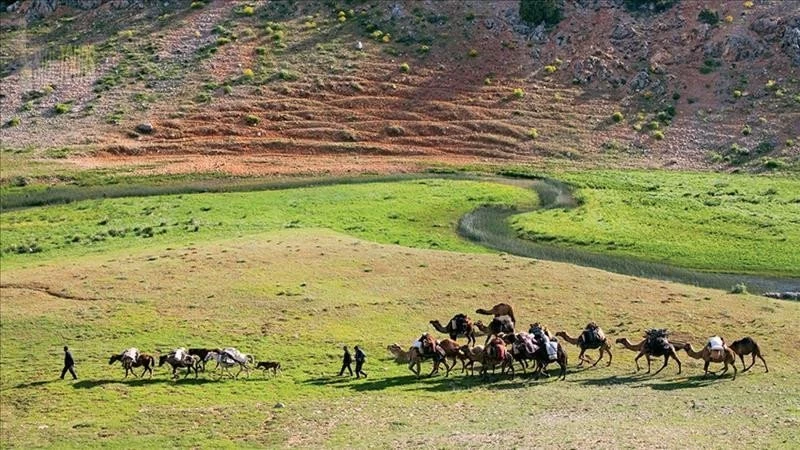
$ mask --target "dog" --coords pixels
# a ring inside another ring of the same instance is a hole
[[[272,370],[273,375],[277,375],[277,372],[281,370],[281,364],[276,361],[262,361],[258,362],[256,368],[262,370],[266,373],[268,370]]]

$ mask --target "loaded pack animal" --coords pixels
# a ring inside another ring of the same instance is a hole
[[[694,359],[702,359],[704,362],[704,376],[709,376],[709,371],[708,369],[711,362],[719,363],[723,363],[724,367],[719,376],[724,375],[728,370],[729,366],[733,368],[733,380],[736,380],[737,370],[735,364],[736,356],[735,352],[729,347],[725,346],[720,337],[718,342],[711,338],[708,344],[704,346],[701,351],[695,351],[690,343],[686,343],[683,348],[686,352],[688,356]],[[713,345],[717,342],[717,346]]]
[[[197,356],[200,358],[202,365],[202,370],[205,371],[206,369],[206,356],[211,352],[222,352],[221,349],[197,348],[188,348],[188,354]]]
[[[180,348],[168,354],[160,356],[158,366],[160,367],[167,363],[173,368],[172,374],[173,378],[178,378],[177,372],[179,368],[185,368],[188,370],[184,376],[185,379],[193,370],[195,373],[195,378],[197,378],[201,361],[197,355],[189,355],[187,351],[183,348]]]
[[[480,373],[485,378],[490,367],[494,373],[495,368],[499,366],[502,374],[509,372],[513,380],[514,375],[514,359],[510,352],[507,351],[502,335],[493,337],[485,348],[482,354],[482,365]]]
[[[236,380],[243,370],[248,378],[250,369],[247,362],[254,362],[254,358],[250,355],[241,354],[235,349],[226,349],[221,352],[212,351],[207,353],[205,361],[214,360],[217,364],[216,374],[218,379],[227,374],[229,376],[230,376]],[[237,367],[239,368],[238,372],[233,376],[230,372],[230,368]]]
[[[523,368],[523,372],[526,373],[527,361],[532,361],[535,363],[534,372],[535,380],[542,376],[549,377],[549,375],[545,370],[550,363],[555,362],[559,365],[561,369],[558,379],[565,379],[568,359],[567,354],[559,342],[553,341],[549,344],[546,344],[540,340],[536,339],[534,335],[530,333],[519,333],[505,337],[506,342],[511,343],[512,348],[511,352],[515,360],[519,361]],[[553,355],[545,346],[550,345],[555,347],[555,351]]]
[[[487,335],[487,338],[484,346],[488,345],[493,336],[497,336],[501,333],[506,334],[514,334],[514,322],[510,315],[504,315],[494,317],[487,327],[481,321],[477,321],[475,325],[480,331]]]
[[[745,337],[735,341],[729,346],[739,357],[743,365],[743,372],[748,371],[755,363],[756,356],[762,361],[765,368],[765,373],[769,372],[766,362],[762,356],[760,348],[756,341],[750,337]],[[752,353],[752,361],[749,366],[745,367],[744,356],[748,355]]]
[[[608,356],[607,366],[611,365],[613,357],[608,341],[601,328],[595,322],[590,322],[577,338],[573,338],[565,331],[556,332],[556,336],[561,338],[565,341],[580,348],[580,353],[578,357],[580,361],[577,367],[581,367],[586,362],[591,363],[591,359],[584,356],[586,350],[593,349],[599,349],[599,357],[590,367],[596,366],[607,352]]]
[[[480,308],[476,310],[477,314],[489,315],[493,315],[494,317],[505,316],[509,316],[512,322],[516,323],[512,305],[504,303],[500,303],[495,305],[490,309],[486,309]]]
[[[435,338],[427,332],[416,341],[414,346],[408,352],[408,368],[418,377],[420,376],[421,364],[422,360],[430,359],[434,359],[434,366],[429,375],[430,376],[438,372],[440,363],[444,363],[448,373],[451,368],[447,364],[445,352],[438,344]]]
[[[646,373],[650,373],[651,367],[650,357],[664,357],[664,363],[660,369],[652,375],[656,375],[666,367],[670,358],[674,359],[678,365],[678,374],[681,374],[681,363],[677,356],[674,346],[667,340],[668,332],[666,329],[650,329],[645,332],[645,337],[639,344],[633,344],[626,338],[619,338],[615,342],[622,345],[627,349],[639,352],[635,358],[636,369],[637,373],[640,369],[638,361],[642,356],[647,356],[648,368]]]
[[[467,339],[467,344],[471,346],[475,346],[475,327],[473,322],[469,317],[464,314],[457,314],[448,322],[447,326],[442,326],[438,320],[431,320],[430,323],[438,332],[448,335],[454,342],[460,336],[465,336]]]
[[[145,373],[149,373],[151,378],[153,374],[153,368],[155,365],[155,358],[149,354],[139,353],[135,360],[131,357],[123,354],[115,354],[110,357],[109,364],[110,365],[118,361],[120,361],[125,371],[125,378],[127,378],[130,373],[135,377],[137,376],[133,369],[140,367],[144,367],[141,376],[143,377]]]

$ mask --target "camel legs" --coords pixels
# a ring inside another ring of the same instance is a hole
[[[743,369],[743,373],[744,372],[748,371],[755,363],[757,357],[761,360],[765,367],[765,373],[769,372],[766,361],[764,359],[760,354],[755,354],[757,353],[753,352],[752,357],[752,361],[750,365]],[[744,365],[745,367],[744,359],[743,355],[740,355],[741,360],[744,368]]]
[[[638,355],[634,359],[636,367],[636,372],[640,371],[640,367],[638,361],[642,356],[647,356],[648,369],[646,373],[650,373],[650,356],[645,354],[644,351],[640,351]]]
[[[660,372],[667,366],[669,359],[670,355],[665,355],[664,358],[664,363],[661,368],[654,373],[653,376],[657,375]]]
[[[710,364],[710,360],[706,360],[704,366],[704,377],[707,377],[709,373],[708,368]],[[725,369],[726,371],[727,369],[727,363]]]

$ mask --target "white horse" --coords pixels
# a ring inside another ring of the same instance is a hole
[[[254,357],[251,355],[243,354],[234,349],[226,349],[221,353],[212,351],[207,354],[205,360],[206,361],[214,360],[217,364],[217,369],[215,373],[217,374],[217,379],[221,379],[224,374],[231,376],[236,379],[241,372],[244,371],[249,379],[250,368],[247,363],[254,363]],[[237,366],[239,367],[239,371],[234,375],[230,374],[230,369]]]

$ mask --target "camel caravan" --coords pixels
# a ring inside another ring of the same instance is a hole
[[[465,313],[455,314],[445,327],[438,319],[429,321],[436,331],[450,337],[438,341],[429,333],[424,333],[406,350],[396,342],[386,347],[397,363],[407,363],[409,368],[418,378],[421,373],[421,362],[431,360],[434,364],[429,376],[437,374],[443,364],[446,377],[460,360],[461,372],[473,375],[476,362],[480,365],[479,374],[485,377],[491,369],[494,374],[499,367],[501,376],[508,373],[513,380],[515,373],[514,363],[518,363],[525,374],[530,367],[535,378],[550,376],[545,370],[552,363],[559,367],[558,379],[565,379],[568,357],[561,341],[579,347],[578,369],[586,363],[594,367],[607,355],[606,366],[610,366],[613,358],[610,341],[601,328],[594,322],[589,322],[576,338],[563,331],[559,331],[553,335],[538,323],[531,324],[527,332],[516,332],[516,320],[511,304],[500,303],[489,309],[478,308],[475,313],[494,316],[487,325],[480,321],[473,322]],[[663,358],[663,364],[653,375],[657,374],[667,367],[670,360],[675,360],[680,375],[683,366],[676,352],[683,349],[690,358],[704,360],[705,377],[710,374],[709,367],[710,363],[721,363],[724,367],[718,376],[722,376],[732,367],[734,381],[737,375],[736,356],[740,358],[744,372],[750,369],[759,357],[768,373],[768,368],[757,343],[749,336],[727,345],[720,336],[711,336],[704,347],[697,352],[690,343],[670,342],[668,329],[650,329],[645,331],[643,339],[635,344],[625,337],[618,338],[615,342],[628,350],[637,352],[634,362],[636,371],[641,371],[639,361],[643,356],[647,364],[647,374],[651,373],[651,358]],[[480,334],[487,336],[483,345],[476,345],[476,337]],[[596,360],[585,354],[590,350],[598,350],[599,354]],[[743,358],[747,355],[752,355],[752,362],[747,367]],[[466,337],[466,345],[458,345],[458,337]]]
[[[613,358],[610,340],[598,324],[590,322],[574,337],[565,331],[559,331],[554,334],[538,322],[530,324],[527,332],[519,332],[512,305],[501,303],[489,309],[477,309],[475,313],[492,316],[488,324],[472,320],[468,315],[461,313],[455,315],[444,326],[438,319],[429,322],[437,332],[449,336],[441,340],[426,332],[414,341],[408,350],[395,343],[386,347],[397,363],[407,364],[410,371],[420,378],[422,363],[430,359],[434,365],[428,376],[439,373],[443,365],[445,377],[461,362],[461,374],[474,375],[477,362],[480,376],[487,377],[490,371],[495,375],[499,368],[500,376],[508,374],[513,380],[517,363],[525,375],[530,370],[535,379],[550,376],[546,369],[552,364],[559,367],[557,379],[566,379],[568,356],[563,343],[577,346],[579,350],[577,368],[587,363],[591,369],[607,357],[606,367],[611,365]],[[643,356],[647,364],[647,374],[651,373],[651,359],[663,357],[663,363],[653,376],[665,369],[671,360],[675,360],[678,375],[683,369],[677,352],[684,350],[689,358],[704,360],[704,377],[712,373],[722,376],[732,369],[732,380],[737,377],[736,357],[740,358],[744,372],[752,368],[758,357],[764,365],[765,373],[769,371],[758,344],[749,336],[727,345],[720,336],[711,336],[700,350],[695,350],[691,343],[670,342],[668,329],[648,329],[640,342],[633,343],[626,337],[617,338],[614,343],[637,353],[634,362],[636,371],[641,371],[640,360]],[[125,371],[125,378],[137,375],[134,369],[142,367],[141,377],[148,373],[152,376],[154,367],[168,364],[172,369],[172,379],[178,379],[180,369],[186,369],[183,378],[187,378],[193,371],[196,379],[202,371],[219,380],[225,377],[237,379],[242,372],[249,378],[251,369],[262,370],[265,376],[269,370],[276,376],[282,367],[277,361],[263,361],[256,363],[253,355],[245,354],[234,348],[185,348],[181,347],[158,357],[130,348],[110,357],[109,365],[119,362]],[[719,374],[708,370],[711,363],[723,364],[723,368]],[[486,335],[483,345],[477,345],[475,338]],[[599,353],[595,360],[586,353],[596,349]],[[752,354],[752,362],[747,366],[743,358]],[[207,372],[207,364],[213,361],[216,366]],[[458,338],[466,338],[466,344],[458,344]]]
[[[186,348],[180,347],[158,358],[158,367],[168,364],[172,369],[172,379],[179,379],[179,369],[187,369],[184,375],[186,379],[193,371],[197,379],[200,372],[206,372],[207,363],[213,361],[217,364],[209,374],[218,380],[226,376],[236,379],[243,371],[248,379],[254,364],[256,370],[262,370],[265,376],[270,369],[275,376],[280,369],[280,363],[273,361],[263,361],[256,363],[253,355],[243,353],[232,347],[221,349]],[[140,352],[135,348],[129,348],[118,354],[112,355],[109,360],[109,366],[119,361],[125,370],[125,379],[130,374],[137,376],[133,369],[141,367],[145,368],[139,376],[143,377],[147,372],[152,377],[156,359],[154,356]],[[232,369],[239,369],[233,374]]]

